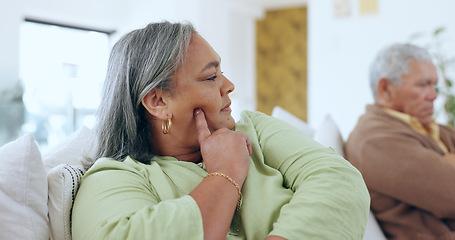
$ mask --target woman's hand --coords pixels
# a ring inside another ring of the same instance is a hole
[[[243,184],[249,169],[249,156],[252,152],[250,142],[246,134],[232,131],[226,128],[219,129],[212,133],[209,130],[205,116],[201,108],[194,111],[202,158],[209,173],[217,172],[222,173],[232,178],[241,188]],[[203,180],[189,195],[193,197],[200,209],[203,223],[204,233],[204,239],[225,239],[235,211],[236,211],[239,196],[237,187],[228,180],[221,176],[212,176]]]
[[[210,131],[208,127],[205,115],[201,109],[195,109],[195,118],[202,157],[208,173],[215,172],[221,172],[231,177],[241,186],[242,186],[249,169],[249,155],[251,155],[252,150],[250,141],[245,133],[232,131],[226,128],[221,128],[212,133]]]

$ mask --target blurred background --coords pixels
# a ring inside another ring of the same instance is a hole
[[[0,146],[26,133],[33,133],[41,148],[46,148],[57,143],[82,126],[93,127],[95,112],[100,101],[100,92],[104,79],[110,47],[125,33],[155,21],[190,21],[222,57],[222,67],[225,74],[236,86],[236,90],[231,94],[233,114],[237,120],[242,110],[257,110],[270,114],[274,106],[279,106],[316,128],[328,113],[338,123],[342,136],[346,139],[364,110],[365,105],[373,102],[368,82],[368,71],[369,65],[377,51],[389,44],[397,42],[412,42],[427,48],[435,57],[438,64],[445,67],[444,76],[453,80],[455,69],[453,62],[455,55],[455,1],[449,0],[165,0],[100,0],[96,1],[40,0],[0,1]],[[445,95],[437,99],[435,116],[438,122],[445,123],[448,119],[443,110]]]

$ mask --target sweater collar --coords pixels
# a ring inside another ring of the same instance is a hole
[[[431,124],[429,124],[427,128],[423,126],[419,120],[415,117],[405,113],[397,111],[387,108],[382,108],[385,112],[394,117],[397,118],[402,121],[408,125],[413,129],[418,132],[422,134],[430,136],[436,141],[443,151],[447,153],[448,152],[447,148],[442,142],[440,139],[439,133],[440,131],[439,126],[433,118],[433,120]]]

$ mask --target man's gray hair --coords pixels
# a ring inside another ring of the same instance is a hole
[[[398,43],[389,46],[381,50],[377,55],[370,66],[370,71],[369,75],[370,79],[370,86],[375,100],[378,100],[377,85],[381,78],[387,78],[392,84],[397,85],[401,84],[401,77],[409,72],[409,64],[411,59],[421,62],[432,62],[432,58],[428,51],[421,47],[410,44],[402,44]]]
[[[92,153],[86,160],[85,167],[90,167],[97,158],[107,157],[122,161],[127,155],[135,159],[144,163],[149,162],[154,153],[149,124],[146,118],[145,109],[141,102],[148,92],[155,88],[171,91],[173,86],[171,78],[174,73],[181,65],[186,55],[192,35],[196,32],[193,26],[188,23],[180,23],[161,22],[148,24],[145,28],[135,30],[125,35],[114,45],[110,55],[107,73],[104,85],[101,103],[97,113],[97,122]]]

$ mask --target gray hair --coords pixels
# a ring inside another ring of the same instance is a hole
[[[393,44],[381,50],[377,55],[370,66],[370,86],[375,100],[378,100],[377,85],[381,78],[387,78],[393,85],[401,85],[401,77],[409,72],[409,64],[411,59],[421,62],[432,62],[432,58],[428,51],[418,46],[410,44]]]
[[[179,23],[162,22],[149,24],[144,28],[135,30],[122,37],[113,47],[110,55],[107,73],[104,85],[102,100],[97,113],[97,122],[94,140],[92,155],[87,157],[84,164],[86,168],[90,167],[97,158],[108,157],[122,162],[127,155],[141,162],[148,163],[153,155],[153,141],[150,137],[150,128],[145,115],[145,109],[141,102],[148,92],[155,88],[171,91],[172,87],[171,77],[185,58],[192,35],[196,32],[193,26],[188,23]]]

